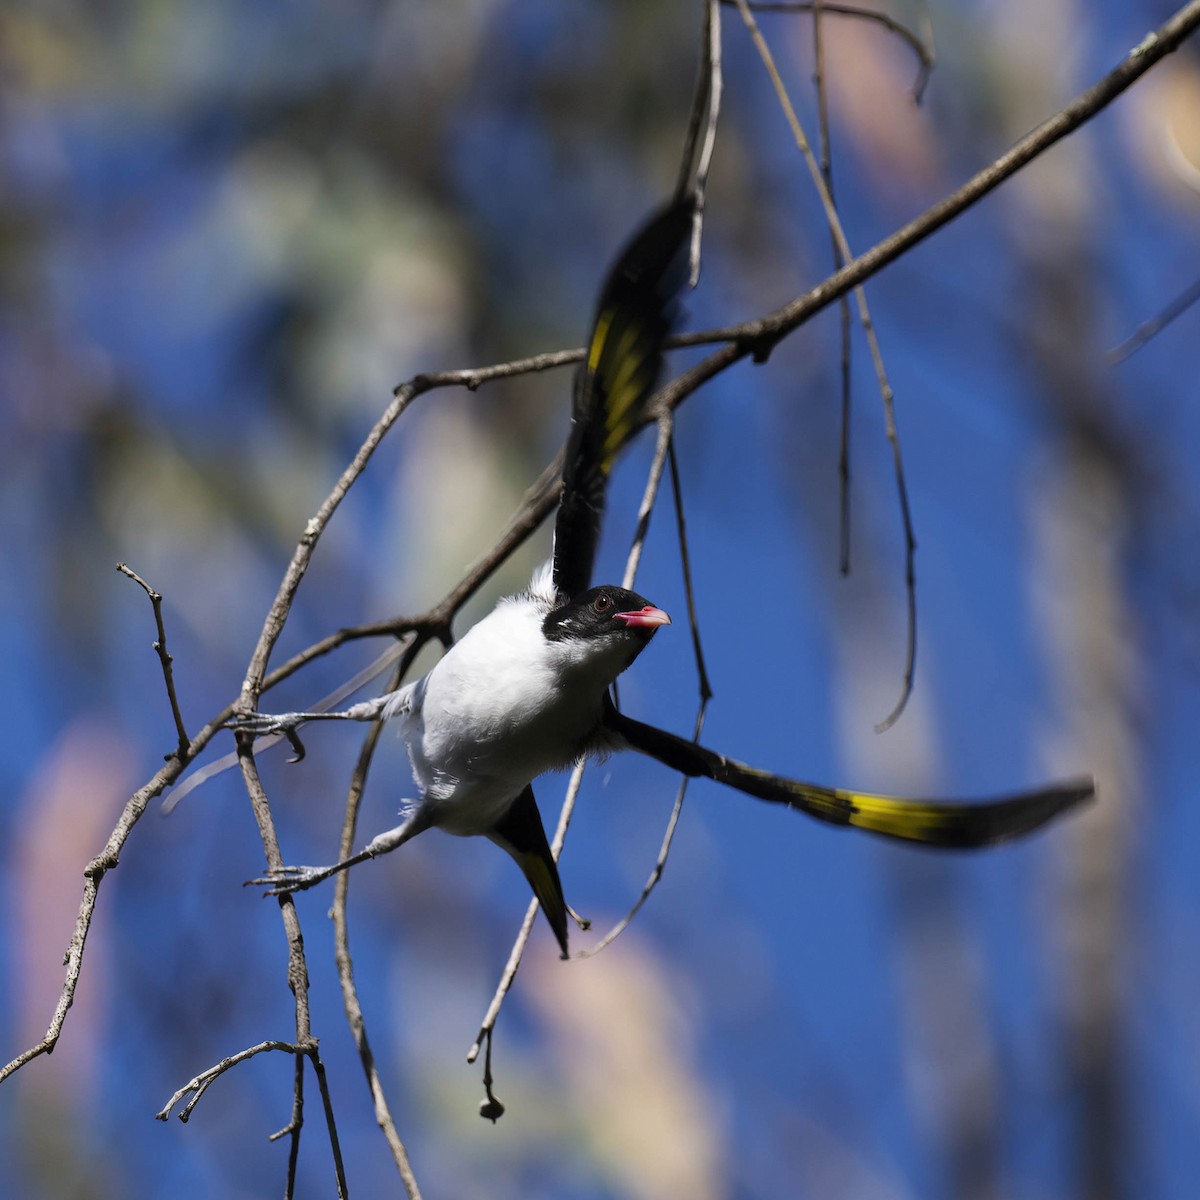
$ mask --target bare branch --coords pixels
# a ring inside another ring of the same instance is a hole
[[[656,859],[650,874],[639,895],[630,908],[595,944],[579,952],[577,957],[590,958],[602,952],[626,930],[648,900],[662,877],[681,813],[689,782],[686,776],[680,781]],[[702,704],[701,715],[696,722],[694,737],[698,739],[703,729],[703,711],[707,704]]]
[[[314,1044],[313,1048],[307,1055],[312,1064],[317,1080],[334,1165],[338,1200],[344,1200],[348,1195],[344,1164],[342,1156],[333,1106],[324,1064]],[[290,1165],[289,1174],[289,1195],[294,1188],[294,1166]]]
[[[323,1105],[334,1161],[339,1198],[347,1194],[335,1119],[324,1073],[311,1030],[307,965],[299,919],[293,899],[290,895],[281,895],[279,904],[288,946],[287,980],[294,997],[296,1044],[306,1048],[306,1055],[311,1059],[322,1095]],[[237,737],[239,761],[269,866],[283,866],[269,804],[259,776],[253,753],[253,739],[240,733]],[[293,1195],[300,1136],[303,1124],[303,1064],[298,1059],[294,1082],[292,1120],[278,1136],[290,1135],[291,1143],[286,1195]]]
[[[894,473],[900,503],[905,549],[905,572],[908,616],[905,663],[900,696],[892,710],[876,728],[877,732],[885,731],[899,718],[911,695],[914,681],[917,637],[915,574],[915,539],[895,415],[894,394],[890,385],[864,288],[856,285],[853,292],[860,323],[866,336],[882,399],[887,437],[892,450]],[[737,4],[770,78],[779,102],[821,200],[839,266],[852,256],[833,197],[828,173],[817,162],[768,45],[746,0],[737,0]],[[843,324],[844,403],[843,416],[843,455],[846,451],[849,388],[847,331]],[[820,28],[820,11],[815,16],[815,28]],[[843,557],[843,570],[849,558]],[[843,502],[849,492],[843,490]]]
[[[157,630],[157,639],[152,645],[159,657],[172,714],[176,727],[178,742],[176,754],[181,757],[187,754],[189,740],[182,717],[175,688],[172,665],[173,659],[166,647],[166,635],[162,612],[162,595],[124,563],[116,563],[116,569],[140,585],[151,601]]]
[[[242,690],[241,708],[247,709],[263,690],[267,662],[286,621],[297,589],[307,570],[315,545],[350,489],[364,471],[383,438],[412,402],[429,390],[459,385],[474,391],[485,382],[548,369],[578,361],[584,352],[579,350],[548,353],[491,367],[422,375],[396,387],[392,400],[313,517],[308,522],[269,611],[249,665]],[[469,576],[463,586],[468,596],[472,590]]]
[[[627,559],[622,586],[627,589],[633,589],[652,515],[671,445],[673,426],[673,416],[668,409],[658,419],[656,449],[648,475],[641,504],[638,513],[632,543]]]
[[[777,342],[855,286],[862,283],[949,223],[1057,143],[1097,115],[1200,27],[1200,0],[1190,0],[1160,27],[1148,34],[1115,68],[944,199],[810,290],[790,303],[756,320],[691,335],[677,335],[667,342],[668,346],[729,342],[740,343],[734,359],[710,363],[705,379],[748,353],[763,362]]]
[[[690,553],[677,458],[672,440],[669,450],[673,504],[676,516],[676,528],[680,551],[684,587],[701,703],[702,708],[713,695],[702,647],[691,566]]]
[[[421,1200],[421,1193],[405,1146],[399,1134],[386,1097],[367,1033],[365,1017],[357,991],[349,945],[348,900],[350,871],[338,873],[331,912],[335,933],[335,958],[347,1022],[360,1057],[374,1109],[376,1121],[385,1138],[410,1200]],[[373,723],[367,732],[353,772],[347,796],[340,842],[339,861],[351,855],[356,838],[358,812],[369,771],[383,728],[382,723]],[[409,645],[389,684],[388,691],[397,688],[410,669],[421,643],[415,641]]]
[[[811,12],[818,21],[821,13],[878,24],[907,43],[917,57],[919,64],[918,74],[910,93],[915,103],[920,105],[935,63],[932,36],[922,38],[896,19],[885,13],[852,5],[828,3],[823,0],[809,0],[805,3],[794,0],[749,0],[749,8],[755,12],[795,13]],[[739,6],[739,0],[720,0],[731,6]]]
[[[486,1012],[475,1040],[467,1054],[467,1063],[475,1063],[485,1040],[490,1043],[491,1034],[506,996],[512,985],[521,962],[538,910],[538,903],[535,897],[529,904],[498,985]],[[551,847],[552,853],[557,861],[569,819],[567,804],[573,804],[583,773],[583,764],[577,764],[573,770],[568,784],[567,795]],[[494,1099],[488,1081],[488,1100]],[[491,1113],[481,1111],[481,1115],[491,1119]]]
[[[838,465],[840,503],[839,520],[839,569],[843,575],[849,574],[851,554],[851,458],[850,443],[852,408],[851,338],[852,320],[849,299],[844,296],[839,299],[840,378],[841,390],[841,426]],[[817,98],[820,172],[831,199],[836,205],[832,168],[832,152],[827,91],[825,84],[824,25],[825,0],[815,0],[812,9],[813,54],[814,62],[813,83]],[[835,271],[844,266],[846,261],[836,238],[830,230],[831,249]]]
[[[264,1052],[279,1051],[294,1055],[307,1054],[307,1049],[293,1043],[274,1040],[268,1040],[228,1056],[193,1078],[174,1093],[164,1106],[154,1115],[158,1120],[166,1122],[175,1108],[185,1096],[191,1096],[178,1113],[179,1121],[187,1123],[192,1111],[210,1085],[223,1074],[234,1067]]]

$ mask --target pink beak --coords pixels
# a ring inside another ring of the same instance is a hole
[[[651,605],[646,605],[642,610],[623,612],[614,614],[614,619],[623,620],[628,626],[654,628],[671,624],[671,617],[664,611]]]

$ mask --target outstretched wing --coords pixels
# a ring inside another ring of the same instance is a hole
[[[587,589],[590,581],[604,509],[607,481],[616,455],[644,422],[644,404],[658,382],[662,364],[662,346],[678,314],[676,299],[688,275],[688,253],[695,201],[690,196],[659,211],[633,238],[615,263],[601,291],[585,360],[575,376],[571,431],[566,450],[563,493],[555,528],[553,578],[558,594],[570,598]]]
[[[896,798],[821,786],[772,775],[623,715],[609,703],[604,724],[625,739],[629,746],[687,775],[707,777],[762,800],[789,806],[827,823],[853,826],[885,837],[942,848],[961,849],[984,847],[1027,835],[1059,815],[1094,796],[1094,780],[1085,777],[1020,794],[972,803],[943,802]]]
[[[525,875],[558,941],[563,959],[568,957],[568,913],[556,864],[551,852],[531,786],[527,785],[505,814],[486,835],[511,856]]]

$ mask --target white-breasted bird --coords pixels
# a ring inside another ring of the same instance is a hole
[[[566,958],[568,909],[531,786],[536,777],[594,753],[633,748],[688,776],[704,776],[759,799],[785,805],[828,823],[851,826],[888,838],[952,849],[982,847],[1022,836],[1094,794],[1094,782],[1085,777],[998,799],[967,803],[903,799],[811,784],[759,770],[619,712],[608,689],[670,618],[641,596],[614,586],[589,588],[611,468],[619,451],[648,420],[647,404],[661,372],[663,344],[674,323],[678,294],[684,285],[695,204],[688,194],[656,213],[623,250],[601,290],[585,360],[577,371],[552,562],[535,574],[528,591],[505,599],[448,650],[426,676],[395,691],[336,713],[251,714],[237,719],[234,728],[252,735],[284,734],[302,756],[296,726],[315,719],[394,720],[406,744],[419,795],[404,805],[402,822],[344,861],[325,867],[288,867],[253,881],[274,894],[305,889],[354,864],[389,852],[430,827],[461,836],[485,835],[509,853],[524,872]]]

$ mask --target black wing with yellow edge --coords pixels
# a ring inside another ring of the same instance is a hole
[[[575,377],[571,430],[564,463],[563,492],[555,527],[553,580],[560,595],[571,598],[589,587],[603,515],[607,480],[617,454],[645,421],[644,406],[661,374],[663,343],[673,327],[678,310],[677,297],[688,276],[688,252],[694,212],[693,198],[676,201],[653,216],[631,240],[617,260],[601,290],[585,359]]]
[[[896,798],[816,785],[769,774],[644,723],[626,717],[609,704],[604,722],[633,748],[686,775],[709,778],[764,801],[783,804],[828,823],[856,827],[884,837],[947,849],[969,849],[993,845],[1029,834],[1070,809],[1095,797],[1095,782],[1088,776],[1019,794],[971,803],[943,802]]]

